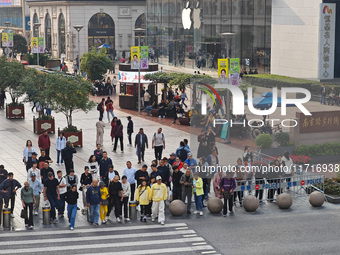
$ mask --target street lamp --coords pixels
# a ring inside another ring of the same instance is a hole
[[[41,25],[41,23],[35,23],[33,24],[34,28],[37,28],[38,30],[38,39],[37,44],[38,42],[37,49],[37,64],[39,67],[39,37],[40,33],[39,29]]]
[[[6,27],[6,33],[8,33],[8,28],[11,23],[8,21],[4,22],[4,23]],[[6,55],[9,54],[8,50],[9,52],[8,41],[7,43],[7,48],[6,46],[7,51],[6,49]]]
[[[139,63],[138,74],[138,113],[140,116],[141,112],[141,100],[140,83],[140,75],[141,67],[141,63]],[[139,33],[138,37],[138,41],[139,53],[140,55],[140,41],[141,33],[145,32],[145,29],[141,28],[137,28],[133,30],[135,32],[135,36],[136,38],[136,34]],[[140,58],[140,56],[138,57]],[[138,60],[140,61],[140,59]]]
[[[79,33],[84,26],[82,25],[74,25],[73,28],[77,30],[78,34],[78,54],[80,57],[80,40]]]
[[[224,32],[226,33],[222,33],[218,34],[225,40],[226,40],[226,47],[228,63],[228,75],[229,73],[230,68],[229,59],[229,40],[231,40],[236,34],[237,33],[228,32]],[[230,124],[230,93],[229,89],[228,88],[227,93],[226,103],[227,119]],[[230,138],[231,131],[230,129],[230,125],[229,125],[228,129],[226,142],[224,142],[228,144],[231,143]],[[229,77],[228,80],[229,82]]]

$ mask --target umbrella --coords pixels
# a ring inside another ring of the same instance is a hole
[[[261,96],[254,98],[253,99],[253,104],[254,108],[257,108],[262,110],[271,108],[273,101],[273,96],[272,92],[266,92],[262,94],[261,95]],[[279,96],[277,99],[277,107],[281,107],[281,99]],[[296,105],[294,104],[287,104],[287,107],[293,107]],[[246,98],[243,103],[248,104],[248,100]]]
[[[104,44],[98,47],[98,49],[105,48],[111,48],[113,47],[109,45],[104,43]]]

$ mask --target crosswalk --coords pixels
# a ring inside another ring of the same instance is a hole
[[[52,230],[5,232],[0,233],[0,254],[33,254],[37,255],[70,254],[80,254],[84,255],[101,254],[120,254],[124,255],[147,254],[176,254],[180,253],[191,254],[219,254],[204,238],[199,236],[195,231],[191,229],[184,223],[170,223],[163,226],[151,223],[143,225],[118,227],[94,227],[78,228],[73,231],[56,229]]]

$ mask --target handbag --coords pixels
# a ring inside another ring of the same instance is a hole
[[[231,194],[230,191],[224,191],[223,194],[224,199],[230,199],[231,198]]]
[[[22,209],[21,212],[20,217],[24,219],[28,218],[27,217],[27,211],[24,209]]]
[[[105,206],[109,205],[109,201],[106,199],[107,200],[102,200],[102,205]]]

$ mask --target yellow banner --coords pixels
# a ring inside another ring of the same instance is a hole
[[[38,53],[38,37],[33,37],[31,41],[31,45],[32,53]]]
[[[140,56],[139,47],[137,46],[133,46],[135,47],[131,47],[131,69],[139,69],[140,61]]]
[[[218,77],[219,83],[227,83],[228,81],[228,59],[218,59]]]
[[[2,47],[8,47],[8,33],[2,33]]]

